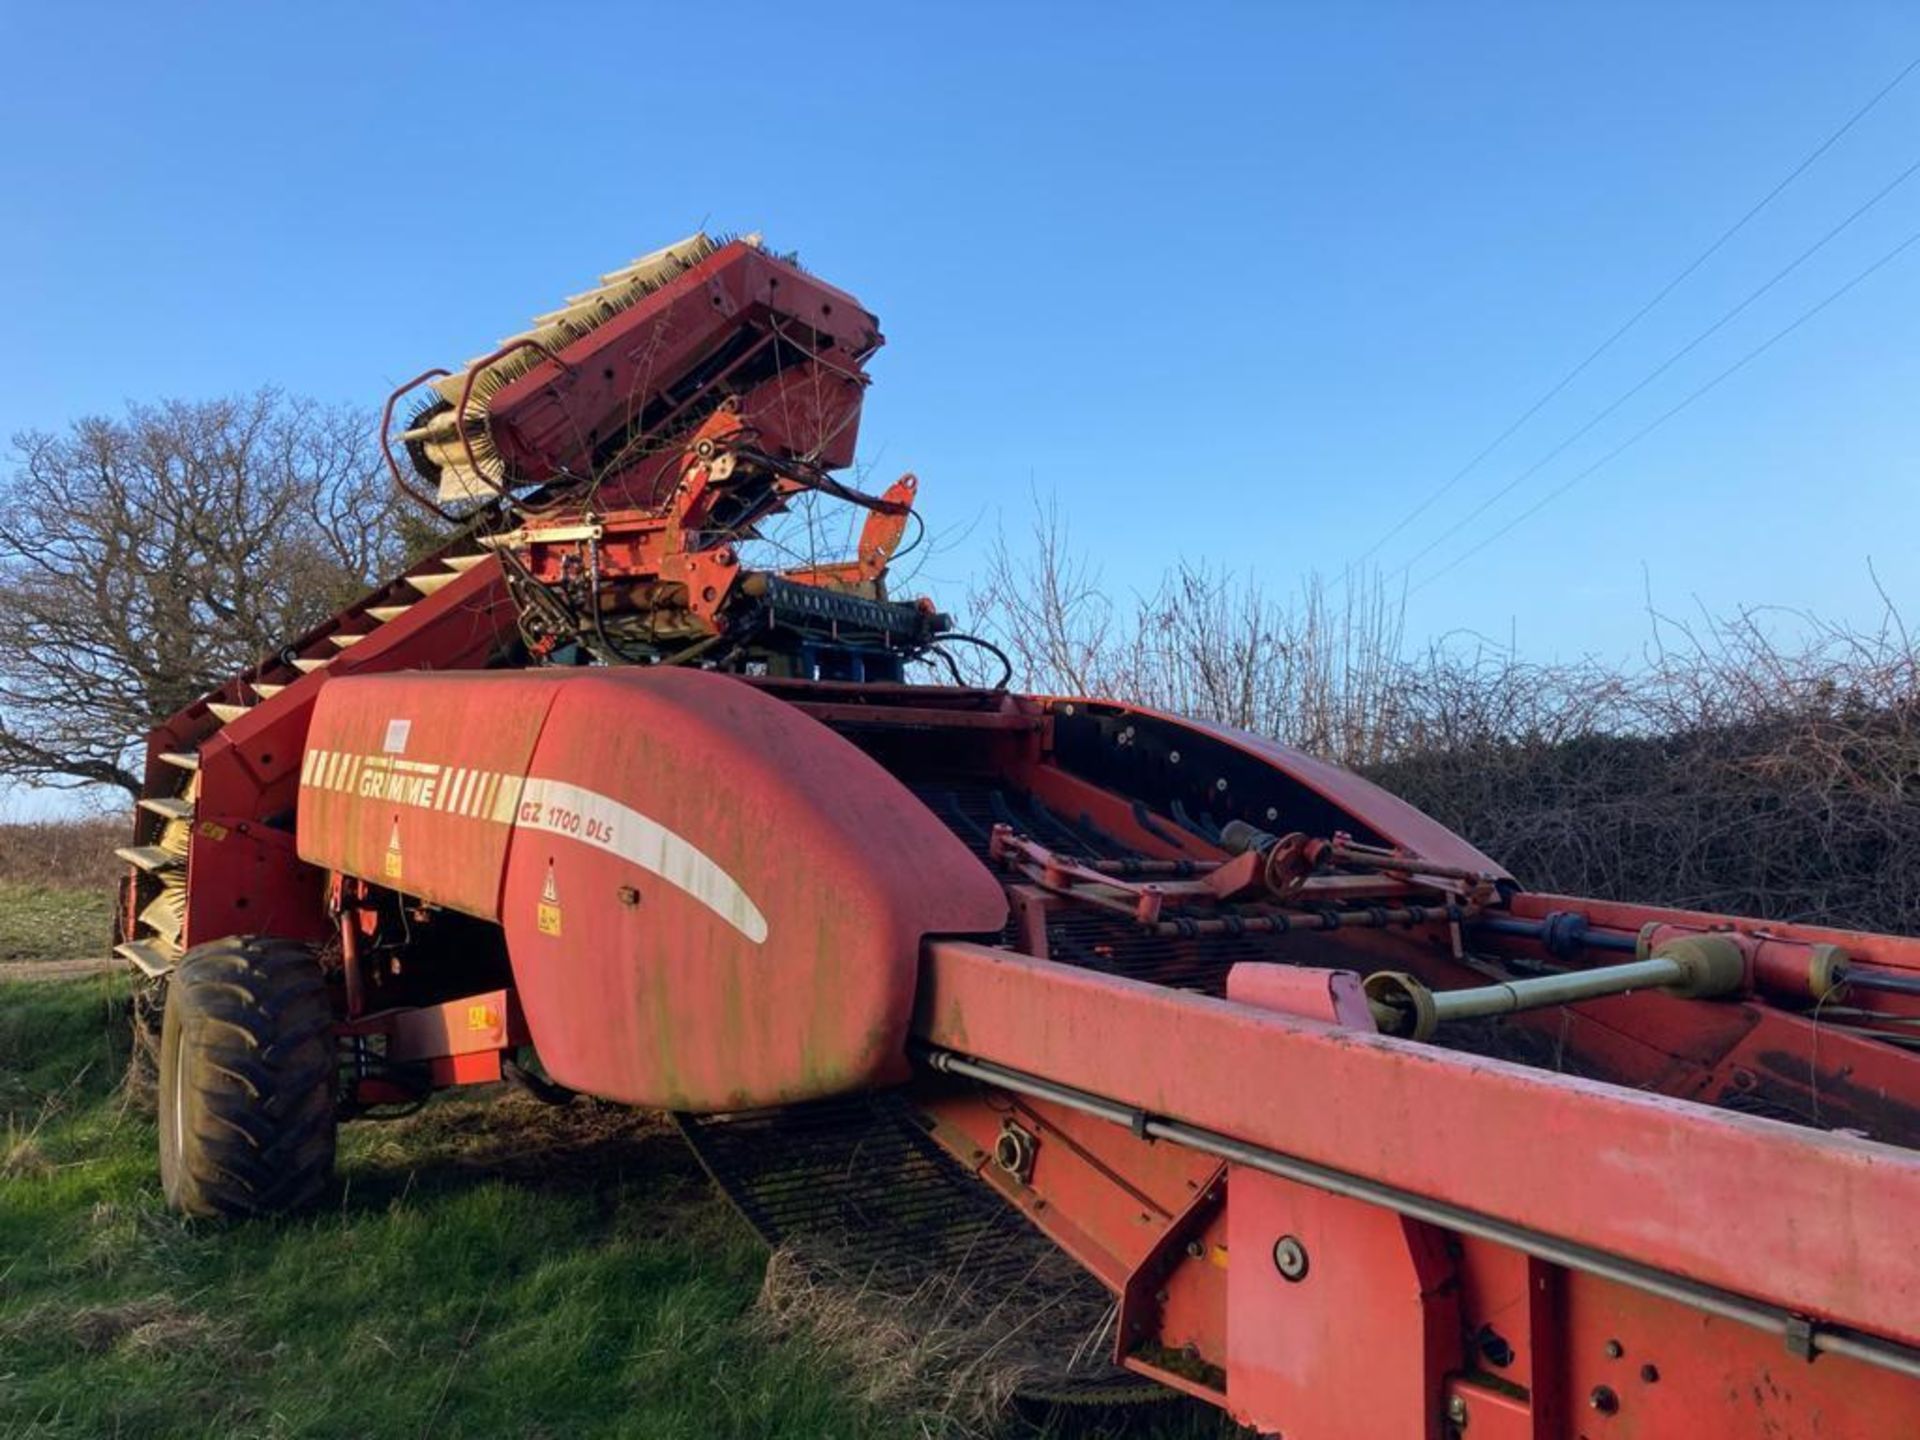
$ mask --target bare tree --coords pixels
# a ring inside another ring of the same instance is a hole
[[[265,390],[235,399],[130,406],[124,416],[82,418],[60,434],[32,430],[14,437],[14,464],[0,484],[0,584],[5,588],[8,624],[0,632],[0,779],[60,787],[109,783],[138,790],[133,748],[147,729],[351,600],[400,557],[408,538],[379,473],[368,416]]]
[[[1690,622],[1655,613],[1643,663],[1625,667],[1588,659],[1539,663],[1473,635],[1453,635],[1421,649],[1404,646],[1401,601],[1365,579],[1336,589],[1309,576],[1286,598],[1206,565],[1180,562],[1131,603],[1111,598],[1050,505],[1038,505],[1030,538],[995,544],[972,605],[974,625],[1009,650],[1023,688],[1105,696],[1222,722],[1280,739],[1361,770],[1501,858],[1527,883],[1554,890],[1901,932],[1920,932],[1920,643],[1889,599],[1876,626],[1849,626],[1806,614],[1756,608]]]
[[[1016,545],[999,535],[969,606],[974,625],[1010,653],[1020,685],[1050,693],[1104,695],[1277,737],[1352,765],[1372,764],[1390,752],[1411,718],[1404,713],[1403,602],[1372,577],[1351,578],[1338,592],[1310,574],[1288,598],[1204,562],[1179,561],[1162,576],[1154,590],[1119,603],[1106,591],[1099,570],[1073,548],[1069,530],[1052,501],[1036,502],[1029,536]]]

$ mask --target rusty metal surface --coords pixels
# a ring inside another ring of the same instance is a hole
[[[746,684],[700,671],[663,670],[414,675],[336,682],[323,697],[304,770],[300,823],[307,859],[380,886],[502,922],[531,1032],[556,1080],[610,1098],[698,1111],[811,1099],[905,1075],[904,1038],[923,936],[997,934],[1007,918],[1005,895],[981,865],[881,767],[829,730]]]
[[[890,774],[838,736],[789,707],[730,677],[664,667],[658,670],[577,672],[558,691],[532,761],[509,857],[501,913],[522,1002],[541,1052],[556,1079],[610,1098],[690,1110],[733,1109],[813,1098],[905,1076],[904,1044],[922,938],[932,934],[997,934],[1007,917],[1006,897],[988,873]]]
[[[1721,1287],[1910,1343],[1920,1340],[1920,1256],[1910,1242],[1910,1215],[1920,1212],[1920,1155],[1891,1147],[1809,1131],[1280,1015],[965,944],[930,945],[914,1031],[926,1043],[1042,1075],[1153,1114],[1173,1116],[1235,1137]],[[1315,1104],[1264,1103],[1256,1097],[1317,1096]],[[1766,1174],[1766,1204],[1755,1204],[1752,1185]],[[1696,1216],[1739,1217],[1733,1224],[1695,1224]]]

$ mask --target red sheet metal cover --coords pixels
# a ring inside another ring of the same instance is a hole
[[[496,919],[511,828],[529,758],[562,672],[413,673],[344,677],[323,687],[316,702],[301,771],[297,831],[300,858],[481,918]]]
[[[562,1083],[616,1100],[697,1110],[726,1110],[798,1100],[904,1078],[904,1045],[923,935],[997,933],[1006,919],[1004,892],[989,872],[901,783],[848,741],[784,703],[736,679],[680,669],[577,672],[557,692],[520,799],[501,910],[521,1001],[543,1062]]]

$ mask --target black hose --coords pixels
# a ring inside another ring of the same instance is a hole
[[[1888,971],[1863,969],[1857,966],[1851,966],[1846,970],[1844,983],[1858,989],[1887,993],[1907,995],[1920,995],[1920,976],[1900,974]]]
[[[1000,661],[1004,671],[999,679],[990,689],[1003,690],[1009,687],[1014,669],[1012,662],[1002,649],[984,638],[961,632],[946,632],[938,638],[943,642],[958,641],[974,645],[987,651]]]

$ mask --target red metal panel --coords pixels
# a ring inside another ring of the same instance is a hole
[[[746,243],[736,241],[694,266],[678,282],[661,288],[567,348],[561,357],[567,368],[546,360],[501,390],[489,404],[489,425],[495,443],[520,476],[551,479],[564,464],[591,471],[592,448],[603,416],[636,416],[651,404],[667,401],[695,365],[738,330],[743,314],[766,331],[779,324],[798,341],[832,357],[811,371],[812,404],[827,391],[845,391],[828,402],[839,422],[826,433],[793,437],[804,450],[825,442],[815,458],[829,470],[849,463],[857,433],[858,404],[864,381],[857,362],[881,343],[876,321],[852,297]]]
[[[961,1092],[923,1092],[915,1098],[920,1111],[934,1120],[933,1137],[999,1191],[1108,1287],[1118,1292],[1156,1246],[1177,1217],[1189,1209],[1219,1163],[1195,1152],[1142,1139],[1105,1121],[1049,1102],[1025,1097],[986,1097],[970,1086]],[[1030,1165],[1014,1175],[990,1159],[1005,1126],[1018,1126],[1032,1140]]]
[[[566,680],[561,670],[444,674],[414,673],[349,677],[327,684],[315,703],[301,773],[298,831],[301,858],[471,915],[496,920],[510,833],[529,759],[554,694]]]
[[[1587,1276],[1569,1273],[1551,1320],[1550,1337],[1558,1353],[1563,1391],[1558,1422],[1542,1433],[1593,1440],[1900,1440],[1920,1435],[1920,1381],[1837,1356],[1825,1355],[1810,1363],[1793,1355],[1774,1337]],[[1768,1256],[1756,1249],[1751,1263],[1764,1270]],[[1463,1440],[1475,1440],[1470,1423]]]
[[[346,1025],[340,1032],[347,1035],[384,1035],[388,1037],[387,1060],[396,1064],[505,1050],[527,1042],[526,1025],[511,991],[495,990],[466,996],[438,1004],[386,1011]]]
[[[530,766],[511,848],[501,911],[521,1000],[544,1063],[563,1084],[625,1102],[714,1110],[793,1101],[905,1077],[904,1047],[922,937],[932,934],[996,934],[1007,918],[1006,896],[990,874],[897,780],[849,742],[791,707],[738,680],[690,669],[574,672],[559,688]]]
[[[1459,1365],[1460,1322],[1440,1233],[1383,1210],[1329,1195],[1239,1165],[1228,1173],[1227,1392],[1230,1410],[1243,1422],[1279,1423],[1289,1440],[1353,1440],[1357,1437],[1439,1437],[1441,1377]],[[1291,1245],[1284,1274],[1276,1248]]]
[[[1226,990],[1229,1000],[1252,1007],[1283,1012],[1367,1032],[1378,1029],[1357,973],[1259,962],[1241,962],[1228,971]]]
[[[1822,1318],[1909,1342],[1920,1339],[1920,1256],[1912,1242],[1912,1217],[1920,1212],[1920,1158],[1910,1152],[1322,1024],[971,945],[930,945],[914,1028],[925,1040],[1313,1161]]]
[[[333,930],[321,903],[325,875],[300,861],[293,836],[250,817],[202,814],[193,824],[186,932],[189,944],[233,934],[268,934],[290,939],[325,941]]]

